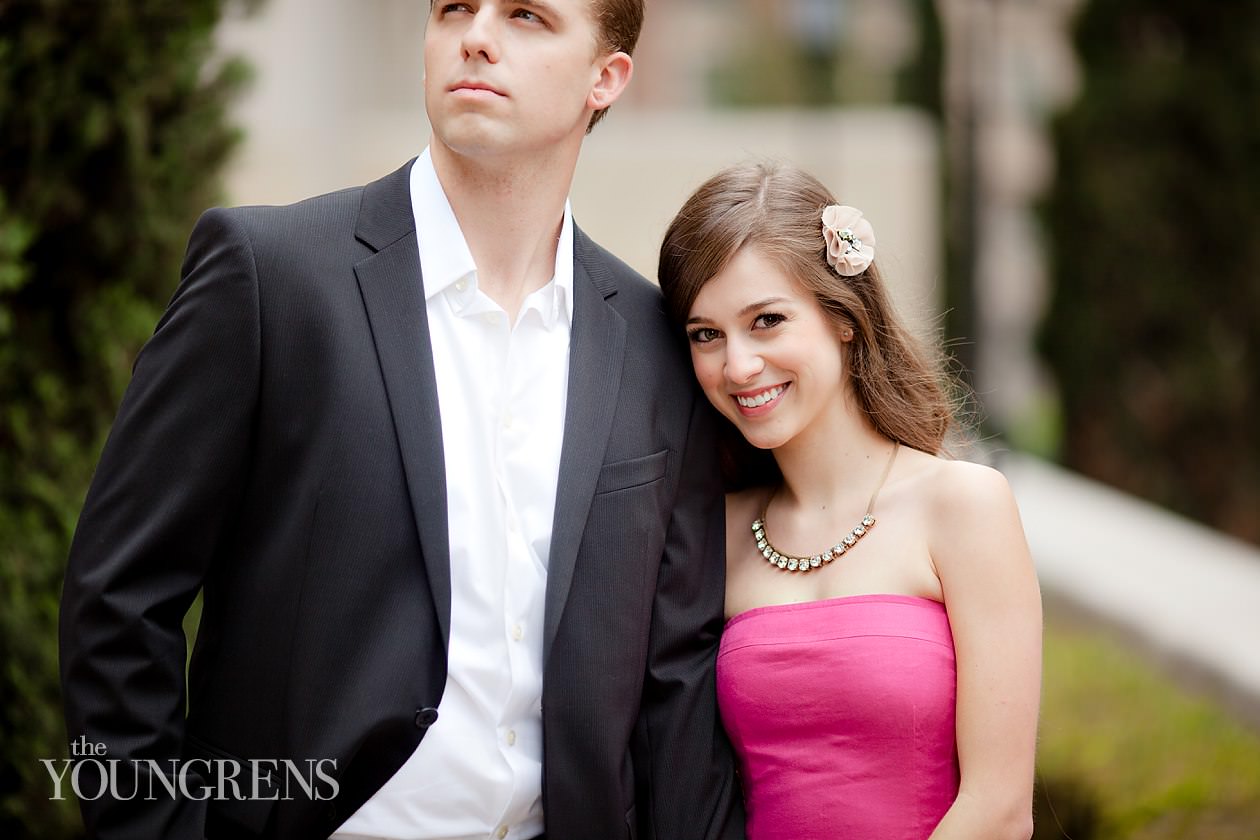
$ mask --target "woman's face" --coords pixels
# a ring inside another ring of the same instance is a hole
[[[843,342],[816,300],[779,266],[752,247],[740,250],[723,269],[702,287],[690,310],[686,326],[696,375],[709,401],[736,426],[750,443],[762,449],[775,449],[820,426],[817,420],[830,410],[841,411],[844,399]]]

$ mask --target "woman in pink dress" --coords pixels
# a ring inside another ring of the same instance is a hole
[[[1034,755],[1040,682],[1041,607],[1038,585],[1011,491],[1000,472],[939,454],[953,415],[937,363],[895,317],[874,260],[875,233],[859,211],[839,204],[817,180],[791,167],[759,163],[726,169],[699,188],[674,219],[662,246],[659,277],[668,303],[689,338],[696,375],[707,397],[729,423],[726,624],[717,663],[719,703],[739,764],[748,815],[748,840],[974,840],[1030,837]]]

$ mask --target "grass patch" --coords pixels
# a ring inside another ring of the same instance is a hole
[[[1172,679],[1109,637],[1057,616],[1051,611],[1046,623],[1043,700],[1038,755],[1039,787],[1036,840],[1067,837],[1078,840],[1260,840],[1260,736],[1230,717],[1211,701],[1180,688]]]

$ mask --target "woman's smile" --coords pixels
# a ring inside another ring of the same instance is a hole
[[[744,391],[733,395],[741,414],[747,417],[754,417],[761,416],[770,412],[779,404],[783,395],[790,386],[791,382],[785,382],[768,388],[752,391]]]

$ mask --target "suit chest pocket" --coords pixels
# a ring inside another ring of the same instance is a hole
[[[626,490],[660,481],[665,477],[668,463],[669,450],[665,449],[645,456],[608,463],[601,468],[595,491],[597,495]]]

